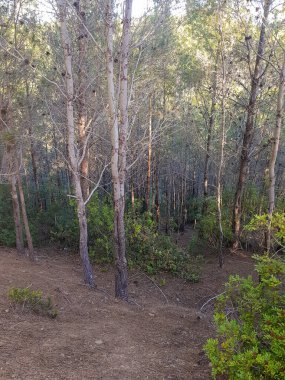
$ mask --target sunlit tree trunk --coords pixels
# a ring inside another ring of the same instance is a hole
[[[239,167],[239,173],[234,202],[233,219],[232,228],[234,235],[234,242],[233,247],[237,249],[239,242],[239,238],[241,230],[241,222],[242,200],[246,179],[248,174],[249,162],[249,152],[253,137],[254,127],[254,120],[256,113],[256,106],[259,87],[262,76],[263,63],[263,59],[265,48],[266,37],[265,32],[266,26],[268,19],[270,7],[272,0],[264,0],[264,11],[260,33],[258,49],[256,58],[254,71],[252,76],[249,102],[247,108],[247,119],[243,139],[241,155]]]
[[[268,196],[269,200],[268,219],[268,230],[266,238],[266,247],[268,252],[270,251],[271,241],[270,236],[271,224],[272,216],[274,211],[275,205],[275,187],[276,177],[275,168],[278,151],[279,150],[280,136],[282,124],[282,120],[284,109],[285,82],[285,53],[284,53],[282,69],[281,69],[279,81],[279,88],[277,101],[276,122],[272,140],[272,147],[270,159],[268,169],[269,167],[269,183]]]
[[[87,40],[86,15],[81,5],[81,1],[77,0],[74,4],[76,9],[78,21],[78,34],[77,38],[78,50],[78,83],[77,104],[78,114],[77,121],[77,125],[80,151],[83,156],[80,166],[81,181],[81,185],[84,201],[88,198],[90,190],[89,189],[89,182],[88,178],[89,174],[89,152],[87,138],[87,118],[86,95],[87,65],[85,64],[87,47]]]
[[[226,110],[225,106],[226,92],[226,83],[227,79],[226,75],[226,71],[225,50],[224,43],[223,22],[221,18],[221,14],[219,10],[219,32],[220,36],[221,58],[222,81],[221,86],[221,126],[220,149],[220,158],[218,166],[217,181],[217,191],[216,195],[217,201],[218,227],[219,225],[219,264],[222,269],[224,261],[223,248],[223,244],[224,236],[222,218],[223,218],[222,211],[222,178],[224,163],[224,151],[226,139]]]
[[[132,0],[124,0],[124,7],[123,30],[122,34],[120,64],[120,91],[118,95],[115,94],[114,73],[113,38],[114,31],[113,8],[113,1],[109,0],[106,9],[107,37],[107,50],[106,54],[107,68],[108,93],[110,114],[110,127],[112,147],[111,166],[113,186],[114,206],[114,244],[115,266],[116,271],[115,276],[115,296],[124,300],[128,301],[128,274],[126,254],[126,243],[124,217],[125,207],[125,188],[126,166],[127,142],[128,120],[128,61],[130,42],[130,36]],[[120,121],[118,118],[117,99],[119,104],[119,109]]]
[[[209,165],[209,161],[211,152],[212,142],[212,137],[215,120],[216,104],[217,81],[217,65],[215,65],[213,76],[212,85],[212,94],[211,107],[209,121],[207,140],[206,150],[206,154],[204,168],[204,176],[203,185],[204,195],[203,210],[203,214],[206,213],[207,208],[208,186]]]
[[[80,234],[80,255],[83,263],[84,279],[87,284],[91,287],[95,286],[93,274],[88,253],[88,235],[86,211],[86,207],[84,202],[80,178],[80,172],[77,154],[75,147],[75,132],[74,109],[74,89],[72,65],[72,54],[71,43],[66,22],[66,0],[58,0],[59,17],[62,45],[64,52],[64,60],[66,73],[65,77],[66,91],[67,117],[68,148],[69,164],[72,172],[74,188],[76,197],[77,212]]]

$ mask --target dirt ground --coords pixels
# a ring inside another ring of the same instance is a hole
[[[64,379],[81,380],[94,379],[115,380],[174,379],[205,380],[210,379],[210,367],[202,349],[207,338],[214,334],[214,328],[212,322],[212,301],[200,311],[201,306],[209,299],[222,291],[222,285],[227,279],[230,273],[249,274],[253,267],[250,258],[228,254],[223,270],[219,269],[215,255],[208,253],[203,264],[201,281],[194,285],[169,276],[161,275],[165,282],[164,286],[159,287],[160,276],[153,279],[138,271],[131,271],[130,276],[130,294],[133,304],[128,304],[115,300],[113,296],[114,283],[112,269],[94,268],[98,290],[92,292],[83,283],[80,262],[76,256],[51,249],[38,249],[36,262],[30,263],[27,258],[18,256],[15,250],[0,248],[0,379],[45,380],[49,379],[56,380]],[[50,295],[59,312],[57,319],[40,316],[12,306],[6,295],[10,287],[29,287],[33,289],[42,289],[45,295]]]

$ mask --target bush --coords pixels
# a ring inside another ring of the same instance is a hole
[[[235,380],[239,379],[258,380],[262,379],[271,380],[285,379],[285,293],[283,283],[285,271],[285,262],[265,256],[261,257],[254,257],[257,261],[256,270],[259,276],[259,282],[254,281],[251,276],[245,279],[238,276],[231,276],[226,286],[225,293],[220,296],[217,301],[214,317],[218,335],[217,339],[209,339],[204,347],[212,365],[212,372],[214,379],[218,375],[224,375],[229,379]]]
[[[91,259],[98,263],[111,263],[113,260],[113,229],[114,217],[112,201],[107,197],[100,200],[97,193],[93,195],[93,196],[88,206],[87,212],[88,218],[89,240],[89,254]]]
[[[128,213],[126,223],[126,228],[128,245],[127,249],[128,255],[128,262],[131,267],[136,266],[140,267],[149,274],[153,275],[159,272],[167,272],[191,282],[199,282],[200,262],[201,256],[194,257],[188,254],[173,243],[170,237],[160,233],[156,230],[156,226],[153,220],[151,213],[147,212],[142,215],[134,213]]]
[[[285,213],[274,212],[272,216],[271,221],[271,227],[270,229],[271,237],[273,237],[273,245],[284,245],[285,241]],[[262,243],[263,243],[265,233],[268,231],[268,222],[269,224],[268,214],[263,214],[261,215],[255,215],[249,223],[245,228],[245,230],[252,234],[253,233],[255,239]]]
[[[0,245],[11,247],[15,246],[16,242],[15,240],[15,236],[13,216],[13,212],[11,195],[9,189],[9,185],[0,185]]]
[[[217,213],[217,202],[215,197],[209,197],[207,200],[207,213],[201,217],[199,225],[199,230],[200,236],[208,241],[215,246],[218,244],[219,240],[220,233],[219,229]],[[224,206],[222,212],[222,222],[224,241],[225,244],[229,244],[232,240],[232,236],[231,223],[228,222],[231,220],[230,209]]]
[[[50,297],[43,299],[43,294],[41,290],[32,290],[28,288],[11,288],[8,293],[8,297],[16,304],[19,304],[28,309],[31,310],[37,314],[48,316],[54,318],[58,315],[58,311],[53,307]]]

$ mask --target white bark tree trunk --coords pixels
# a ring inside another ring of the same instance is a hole
[[[88,252],[88,233],[86,212],[86,208],[84,202],[80,178],[80,172],[77,154],[75,147],[75,131],[74,108],[74,87],[72,65],[72,54],[71,43],[66,22],[66,0],[58,0],[59,17],[62,45],[64,52],[64,60],[66,73],[65,77],[67,110],[67,122],[68,144],[69,163],[72,172],[74,189],[75,191],[77,207],[77,214],[79,223],[80,237],[80,255],[83,263],[84,279],[87,284],[91,287],[95,286],[93,274]]]
[[[275,167],[277,156],[279,148],[282,120],[284,109],[285,83],[285,52],[284,54],[282,68],[280,73],[279,82],[279,88],[277,102],[276,120],[274,132],[272,140],[272,146],[271,155],[269,163],[269,184],[268,195],[269,199],[268,220],[268,230],[266,238],[266,246],[268,253],[270,250],[271,241],[270,237],[271,223],[272,217],[275,207],[275,184],[276,180]]]
[[[115,276],[115,296],[124,300],[128,301],[128,275],[126,253],[126,243],[124,219],[125,203],[125,189],[126,167],[128,120],[128,62],[130,43],[130,33],[132,5],[132,0],[125,0],[124,5],[124,10],[123,29],[121,47],[119,88],[120,92],[116,97],[114,79],[113,35],[114,22],[113,19],[113,1],[109,0],[106,9],[107,35],[107,50],[106,54],[107,66],[107,74],[108,92],[110,116],[110,128],[112,147],[111,165],[113,185],[114,207],[114,245],[115,267],[116,271]],[[117,109],[117,100],[119,104],[119,109]],[[120,120],[118,120],[118,112],[120,116]]]

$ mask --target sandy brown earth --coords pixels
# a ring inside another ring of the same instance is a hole
[[[249,258],[228,256],[223,271],[218,268],[216,256],[208,254],[203,265],[201,281],[197,284],[191,284],[162,274],[166,285],[159,287],[160,278],[151,279],[139,271],[130,272],[130,293],[133,304],[128,304],[115,300],[113,296],[113,270],[95,267],[96,279],[99,290],[91,291],[83,284],[80,263],[77,257],[51,249],[37,250],[37,261],[31,264],[27,258],[18,256],[15,250],[0,248],[0,379],[47,380],[71,379],[75,380],[96,379],[113,380],[176,379],[205,380],[210,379],[210,368],[202,349],[205,340],[215,332],[212,323],[212,301],[200,313],[200,308],[207,300],[222,290],[222,286],[230,273],[240,273],[244,275],[252,271],[252,263]],[[33,289],[42,289],[45,295],[50,295],[59,312],[59,316],[53,320],[13,306],[6,295],[10,287],[29,287]]]

